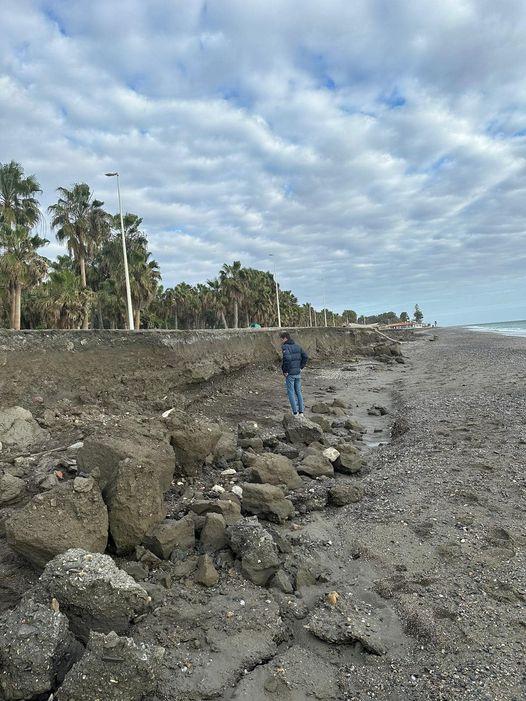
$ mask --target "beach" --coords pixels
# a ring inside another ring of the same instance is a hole
[[[327,405],[334,414],[320,414],[334,426],[325,431],[324,444],[337,445],[348,432],[364,461],[359,472],[304,478],[289,494],[295,510],[291,518],[279,523],[260,520],[279,546],[283,580],[269,580],[264,587],[249,580],[228,548],[212,555],[220,581],[209,589],[193,580],[196,555],[146,566],[130,557],[116,557],[116,563],[137,578],[151,595],[153,611],[132,625],[127,634],[137,642],[165,647],[164,661],[157,673],[159,688],[147,701],[206,698],[298,701],[312,698],[360,701],[519,701],[524,698],[525,616],[525,549],[526,339],[459,329],[431,329],[402,344],[402,356],[355,356],[350,363],[328,353],[310,363],[303,378],[309,417],[316,406]],[[154,374],[167,366],[164,355],[147,369],[150,390],[143,393],[138,373],[143,364],[128,350],[136,371],[130,377],[116,359],[115,389],[109,384],[107,396],[84,387],[77,401],[46,390],[59,377],[41,376],[34,367],[32,392],[42,394],[41,404],[20,393],[21,383],[7,373],[1,377],[6,397],[30,407],[37,418],[49,427],[58,445],[104,431],[120,435],[132,427],[141,442],[167,403],[165,381],[154,384]],[[267,450],[275,450],[287,403],[278,366],[265,361],[174,392],[189,418],[219,422],[235,431],[239,422],[256,421]],[[212,489],[248,480],[256,457],[249,448],[230,471],[209,461],[194,478],[174,480],[166,498],[169,518],[182,518],[195,500],[218,499]],[[1,609],[8,610],[37,582],[38,575],[0,539]],[[41,458],[16,462],[17,474],[31,485],[34,473],[42,474]],[[335,398],[361,429],[349,433],[332,405]],[[342,485],[354,491],[354,498],[336,507],[329,494]],[[85,363],[80,352],[69,355],[82,385]],[[0,513],[6,519],[12,508]]]

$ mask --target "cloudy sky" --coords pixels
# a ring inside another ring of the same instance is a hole
[[[193,0],[4,0],[0,41],[0,163],[15,159],[43,185],[42,205],[52,202],[56,186],[87,181],[110,210],[116,211],[115,183],[102,175],[109,170],[120,170],[125,209],[142,215],[155,258],[161,263],[164,284],[205,281],[226,261],[241,260],[244,265],[271,269],[269,254],[275,254],[280,281],[301,299],[322,307],[324,286],[329,307],[373,313],[389,309],[411,311],[418,301],[428,320],[446,324],[526,318],[526,2],[519,0]],[[60,251],[53,241],[48,256]]]

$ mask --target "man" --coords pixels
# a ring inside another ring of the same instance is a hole
[[[286,388],[290,404],[294,415],[304,416],[304,404],[301,385],[301,370],[307,365],[308,357],[304,350],[296,343],[293,340],[288,332],[282,332],[280,335],[283,353],[282,370],[285,380]]]

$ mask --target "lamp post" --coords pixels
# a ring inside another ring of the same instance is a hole
[[[326,327],[328,326],[327,317],[326,301],[325,288],[325,281],[323,284],[323,297],[324,317],[324,326]]]
[[[112,172],[104,174],[108,177],[117,177],[117,183],[118,197],[121,231],[124,266],[126,288],[128,323],[129,330],[134,330],[134,324],[132,303],[128,264],[124,228],[120,189],[119,172]]]
[[[273,274],[275,285],[276,298],[277,314],[278,324],[278,328],[281,328],[281,315],[280,306],[279,291],[279,287],[276,274],[276,265],[274,255],[272,253],[268,255],[273,259]]]

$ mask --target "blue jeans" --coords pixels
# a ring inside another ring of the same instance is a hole
[[[304,412],[304,403],[302,394],[301,375],[287,375],[285,382],[287,392],[292,411],[295,414]]]

